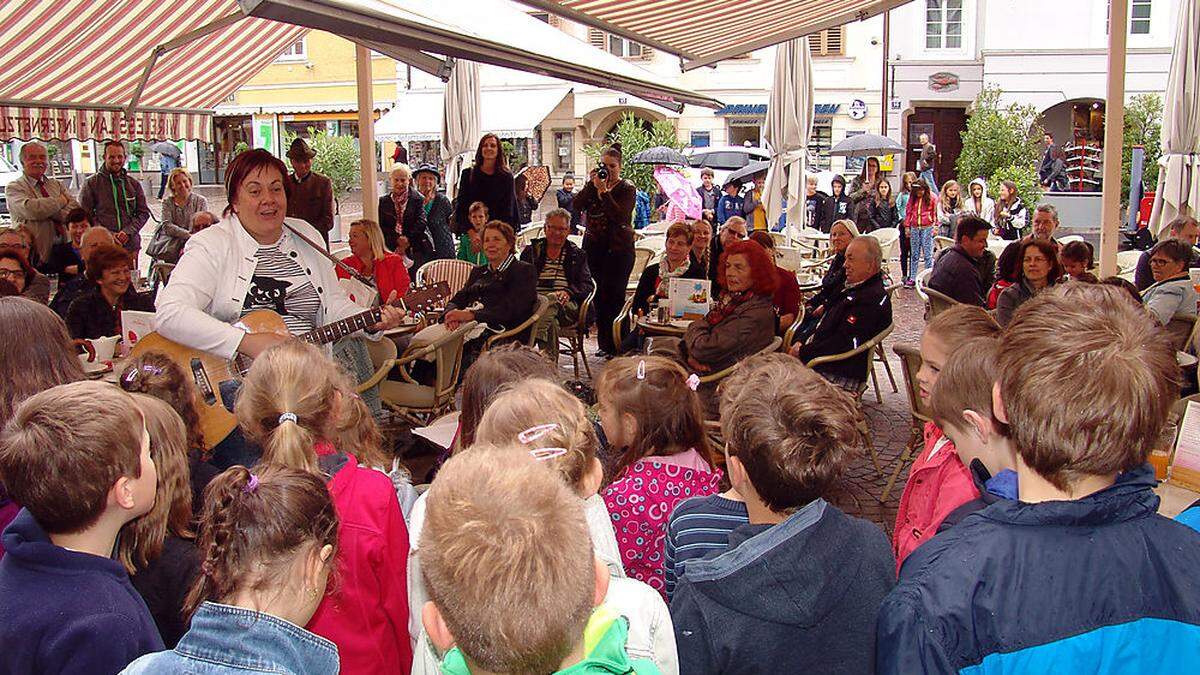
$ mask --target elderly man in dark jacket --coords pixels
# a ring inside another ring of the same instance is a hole
[[[892,322],[892,309],[889,295],[884,287],[881,270],[883,257],[881,247],[875,237],[859,236],[852,240],[846,251],[845,263],[846,279],[844,289],[831,299],[812,337],[807,343],[794,345],[790,353],[807,363],[821,356],[827,356],[854,350],[878,334]],[[833,383],[856,394],[864,387],[872,354],[868,350],[848,360],[816,365],[813,369]]]
[[[331,178],[312,171],[313,158],[318,154],[303,138],[295,138],[286,154],[294,172],[287,177],[287,216],[302,219],[314,227],[321,234],[327,249],[329,244],[329,235],[333,227],[334,213],[334,198]]]
[[[558,207],[547,214],[544,227],[545,237],[534,239],[521,253],[520,260],[533,266],[538,276],[537,288],[539,294],[550,299],[550,306],[542,322],[537,328],[538,336],[551,346],[557,343],[557,327],[576,323],[582,304],[595,287],[587,265],[586,255],[581,249],[567,238],[570,230],[571,212]]]
[[[986,298],[991,281],[980,276],[979,260],[987,248],[987,238],[990,227],[987,222],[975,216],[963,216],[958,222],[956,244],[941,254],[935,263],[928,282],[930,288],[961,303],[987,307]]]
[[[424,206],[425,197],[412,185],[412,174],[408,165],[398,165],[392,169],[390,177],[392,192],[379,198],[378,206],[380,223],[387,247],[395,252],[408,255],[413,261],[411,270],[414,274],[424,263],[436,258],[434,240],[428,230],[427,217]]]

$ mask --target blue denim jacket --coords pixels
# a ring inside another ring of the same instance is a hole
[[[340,669],[337,648],[332,642],[279,618],[251,610],[205,601],[192,617],[190,629],[173,650],[146,655],[134,661],[123,671],[122,675],[173,673],[202,675],[253,672],[289,674],[335,674]]]

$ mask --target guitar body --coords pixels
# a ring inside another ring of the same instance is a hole
[[[236,362],[181,345],[153,332],[140,339],[130,352],[135,357],[147,352],[161,353],[180,366],[184,373],[195,383],[198,394],[197,406],[201,430],[206,446],[211,449],[224,440],[237,424],[234,414],[225,408],[220,396],[220,384],[229,381],[241,381],[242,368],[248,366],[250,360],[242,355]],[[272,332],[284,334],[288,332],[282,317],[269,310],[255,310],[244,317],[237,323],[252,332]]]
[[[206,445],[211,449],[221,442],[237,425],[235,416],[224,407],[220,394],[220,385],[225,382],[240,382],[250,363],[250,358],[242,355],[230,360],[184,346],[153,332],[144,336],[131,350],[131,357],[148,352],[160,352],[180,366],[196,385],[198,396],[198,411],[201,429]],[[380,320],[378,308],[319,327],[296,338],[318,345],[330,343],[371,326]],[[409,312],[430,311],[449,297],[448,283],[441,282],[432,286],[411,288],[402,303]],[[283,318],[272,310],[255,310],[242,317],[234,325],[248,332],[290,334]]]

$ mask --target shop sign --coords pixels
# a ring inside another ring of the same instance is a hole
[[[868,108],[866,102],[860,99],[851,100],[849,107],[849,115],[851,119],[858,120],[862,120],[867,116]]]

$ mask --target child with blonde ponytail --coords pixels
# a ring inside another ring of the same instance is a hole
[[[262,464],[308,471],[325,479],[341,524],[337,541],[343,556],[337,587],[320,605],[307,628],[337,644],[343,673],[363,674],[409,672],[413,652],[406,630],[409,618],[405,569],[408,556],[408,533],[392,482],[382,473],[361,465],[348,449],[335,446],[350,384],[338,367],[312,345],[293,340],[270,348],[256,359],[243,384],[234,411],[248,438],[263,447]]]
[[[185,611],[192,623],[175,649],[138,658],[121,675],[211,673],[215,675],[254,672],[297,674],[339,672],[338,650],[332,642],[302,629],[323,601],[329,576],[333,568],[339,523],[330,495],[320,478],[308,472],[272,467],[260,468],[254,473],[238,465],[215,478],[208,487],[200,531],[201,573],[187,597]]]

